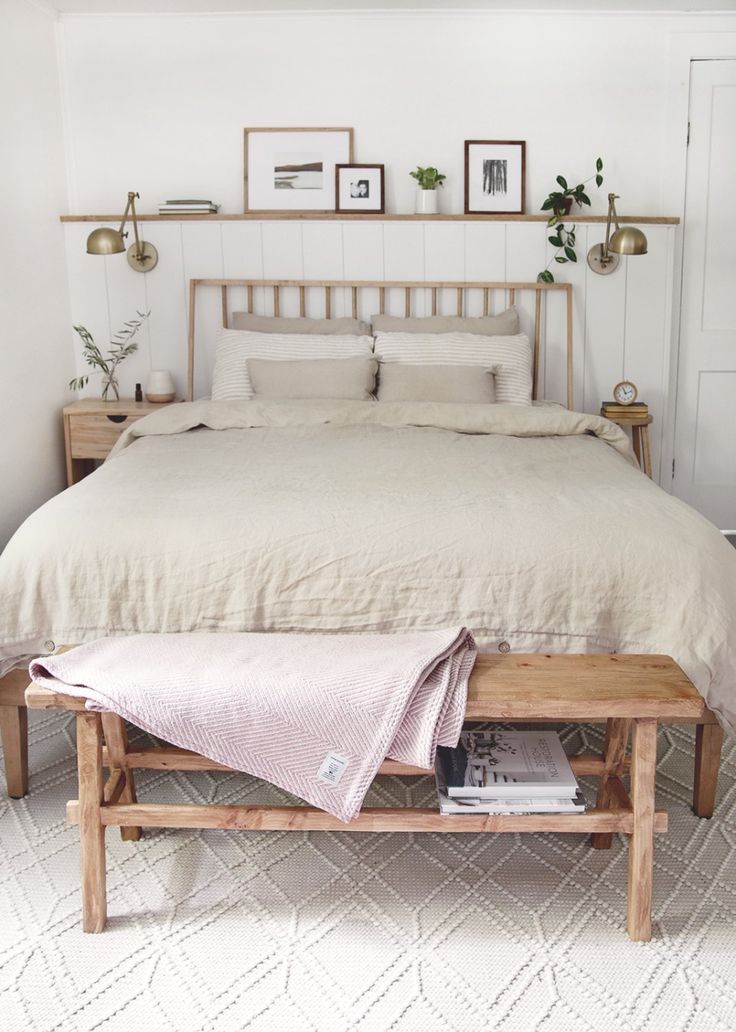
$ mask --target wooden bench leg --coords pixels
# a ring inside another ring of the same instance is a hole
[[[7,789],[8,795],[12,798],[20,798],[28,792],[28,721],[26,706],[0,705],[0,732],[2,741]]]
[[[620,777],[623,769],[628,743],[631,720],[624,718],[609,718],[607,722],[604,749],[605,772],[601,775],[597,793],[596,808],[605,809],[610,806],[611,800],[608,777],[613,776]],[[614,833],[606,832],[599,832],[591,834],[591,847],[598,849],[606,849],[611,848]]]
[[[651,919],[653,864],[656,750],[657,738],[657,719],[646,718],[634,720],[632,736],[631,797],[633,813],[633,829],[629,842],[627,927],[630,938],[635,941],[648,941],[651,937]]]
[[[82,888],[83,928],[85,932],[102,932],[106,921],[106,880],[105,829],[101,819],[101,806],[104,796],[104,782],[102,762],[102,731],[100,713],[78,712],[76,718],[79,789],[79,818]]]
[[[722,728],[716,723],[696,725],[695,763],[693,795],[693,811],[697,816],[709,818],[713,815],[715,803],[722,746],[724,736]]]
[[[120,802],[124,804],[132,804],[137,802],[133,772],[127,765],[126,755],[128,750],[128,738],[124,720],[115,713],[102,713],[102,726],[111,765],[120,769],[125,774],[125,784],[120,797]],[[141,836],[141,827],[120,827],[122,841],[138,841]]]

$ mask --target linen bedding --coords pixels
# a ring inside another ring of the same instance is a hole
[[[0,673],[58,645],[123,634],[197,631],[396,632],[466,625],[482,650],[576,652],[619,651],[670,655],[678,662],[726,726],[736,730],[736,553],[709,522],[640,474],[623,431],[605,419],[546,404],[528,406],[421,403],[252,401],[179,403],[139,420],[127,431],[102,469],[44,505],[21,527],[0,558]]]

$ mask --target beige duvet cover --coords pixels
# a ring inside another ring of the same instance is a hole
[[[246,630],[388,632],[466,624],[486,651],[507,642],[514,651],[620,651],[668,654],[675,658],[728,727],[736,729],[736,553],[704,518],[651,483],[636,467],[623,431],[601,418],[569,412],[558,406],[474,406],[362,403],[199,402],[168,407],[134,424],[100,470],[46,504],[25,522],[0,557],[0,673],[58,645],[125,633]]]

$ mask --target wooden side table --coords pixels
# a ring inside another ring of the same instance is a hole
[[[653,417],[649,415],[644,417],[626,417],[623,413],[614,417],[606,416],[610,420],[623,428],[630,428],[632,432],[632,445],[641,469],[649,478],[653,478],[649,432],[649,426],[653,421]]]
[[[63,409],[67,481],[68,486],[76,483],[93,470],[97,461],[105,459],[122,433],[135,421],[164,406],[144,401],[138,402],[131,399],[109,402],[98,399],[77,400]]]

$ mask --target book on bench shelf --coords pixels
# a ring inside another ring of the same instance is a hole
[[[584,812],[585,803],[557,733],[533,731],[474,731],[464,730],[456,748],[441,747],[437,750],[436,773],[440,812],[444,814],[471,813],[563,813]]]

